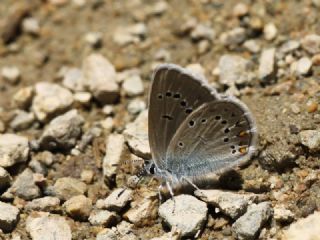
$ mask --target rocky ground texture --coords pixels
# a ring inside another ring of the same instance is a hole
[[[320,114],[319,110],[320,90],[320,0],[288,1],[272,0],[268,1],[162,0],[157,1],[139,0],[31,0],[25,1],[1,0],[0,7],[0,224],[0,239],[24,240],[115,239],[246,239],[281,239],[285,240],[306,239],[320,239]],[[206,76],[210,84],[220,92],[237,96],[248,105],[257,121],[259,133],[259,148],[252,161],[242,168],[231,171],[216,179],[210,188],[194,192],[181,191],[174,199],[166,198],[160,204],[157,192],[158,180],[144,179],[139,185],[131,188],[126,187],[139,168],[139,161],[129,164],[133,160],[150,158],[147,130],[147,99],[152,71],[159,63],[173,62]]]

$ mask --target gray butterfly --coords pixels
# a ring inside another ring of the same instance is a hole
[[[149,98],[149,109],[148,122],[149,139],[152,156],[152,161],[146,165],[147,172],[155,175],[165,180],[169,191],[173,194],[171,186],[176,186],[186,181],[195,186],[193,183],[211,174],[221,172],[246,162],[254,152],[257,140],[256,126],[252,116],[247,107],[239,100],[233,97],[228,97],[220,95],[212,88],[208,84],[206,80],[176,65],[170,64],[162,64],[154,71]]]

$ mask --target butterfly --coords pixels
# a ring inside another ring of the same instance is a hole
[[[252,115],[246,105],[235,97],[222,95],[209,85],[205,78],[174,64],[161,64],[154,70],[149,97],[148,130],[152,160],[145,165],[146,171],[164,180],[172,196],[173,196],[172,186],[176,186],[186,181],[196,187],[194,183],[213,173],[218,173],[242,164],[248,161],[256,149],[257,139],[257,128]]]

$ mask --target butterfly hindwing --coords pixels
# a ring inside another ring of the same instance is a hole
[[[210,173],[215,173],[240,164],[248,160],[254,151],[257,139],[256,126],[252,117],[247,107],[238,100],[230,97],[219,100],[213,101],[204,104],[187,117],[183,122],[172,139],[168,148],[167,155],[166,168],[173,172],[176,176],[180,177],[184,176],[197,178]]]

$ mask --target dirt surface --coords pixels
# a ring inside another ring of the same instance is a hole
[[[261,81],[257,75],[261,50],[256,53],[249,52],[241,43],[231,47],[225,46],[219,40],[220,35],[236,27],[244,27],[247,32],[246,39],[256,39],[261,45],[261,49],[275,47],[277,52],[282,44],[291,38],[300,40],[308,34],[320,34],[319,9],[311,0],[297,1],[242,1],[247,4],[249,13],[242,17],[233,16],[234,7],[238,1],[192,0],[188,1],[168,0],[166,10],[158,14],[148,14],[148,10],[158,1],[136,0],[132,1],[88,0],[81,6],[77,6],[76,1],[60,1],[66,4],[57,5],[48,1],[28,1],[0,0],[0,25],[10,28],[15,28],[12,18],[21,11],[25,11],[27,16],[37,19],[41,27],[37,34],[28,34],[21,30],[21,20],[10,42],[0,44],[0,71],[3,67],[14,66],[20,70],[20,80],[16,85],[0,77],[0,119],[6,126],[5,132],[26,136],[31,140],[39,139],[47,123],[34,122],[31,127],[20,131],[13,130],[9,125],[17,108],[13,102],[12,96],[20,89],[27,86],[32,86],[41,81],[52,82],[62,85],[61,68],[66,67],[80,67],[84,58],[93,52],[101,54],[111,62],[118,73],[133,68],[139,68],[144,87],[143,95],[135,97],[146,102],[153,68],[160,62],[171,62],[182,66],[197,63],[201,65],[210,84],[218,88],[218,92],[224,92],[229,87],[220,84],[218,75],[214,73],[221,56],[228,54],[240,56],[250,61],[256,75],[250,83],[236,85],[240,93],[238,97],[246,103],[256,119],[259,135],[259,148],[252,161],[245,167],[237,171],[236,176],[226,174],[217,188],[237,191],[252,192],[264,195],[265,199],[271,202],[273,207],[282,205],[293,213],[295,220],[305,217],[320,209],[319,151],[311,151],[299,141],[299,133],[304,130],[319,130],[320,116],[317,106],[319,99],[320,63],[313,63],[312,69],[308,74],[298,76],[289,72],[290,66],[283,67],[287,72],[282,75],[277,75],[270,81]],[[68,152],[54,151],[54,164],[49,167],[46,179],[48,185],[53,185],[57,179],[68,176],[80,179],[82,171],[88,169],[94,172],[93,182],[89,184],[88,196],[95,203],[98,199],[106,197],[115,187],[120,187],[130,175],[119,173],[114,182],[108,185],[104,183],[101,165],[105,150],[105,139],[111,132],[105,131],[101,136],[94,139],[82,154],[74,156]],[[233,220],[209,207],[209,219],[198,239],[236,239],[231,229]],[[187,30],[183,33],[183,27],[193,17],[200,23],[208,24],[215,32],[215,37],[208,41],[209,47],[203,52],[198,52],[200,40],[193,40]],[[77,221],[66,214],[61,204],[57,214],[65,216],[72,230],[72,239],[94,239],[103,226],[93,226],[87,221]],[[136,42],[122,46],[114,41],[114,34],[118,28],[130,26],[138,22],[146,25],[147,33]],[[114,124],[111,131],[121,133],[126,125],[137,117],[127,112],[127,105],[133,99],[124,95],[122,89],[120,101],[114,104]],[[160,217],[157,216],[146,224],[134,227],[133,232],[141,239],[149,239],[160,236],[169,231]],[[88,106],[75,106],[85,119],[84,129],[88,129],[96,122],[106,118],[100,103],[92,100]],[[24,239],[31,239],[25,227],[25,222],[30,213],[23,208],[27,201],[17,197],[8,201],[21,209],[20,219],[14,231],[2,235],[5,240],[17,235]],[[278,223],[272,218],[263,228],[260,239],[278,238],[291,222]],[[278,32],[274,39],[266,40],[263,33],[263,26],[268,23],[274,23]],[[101,32],[101,42],[98,47],[92,47],[84,38],[89,32]],[[14,180],[29,163],[7,169]],[[155,56],[160,49],[164,49],[171,54],[169,59],[156,59]],[[147,185],[148,181],[143,181],[137,189],[139,194],[133,198],[138,199],[143,191],[149,191]],[[253,31],[248,25],[255,19],[261,21],[262,28]],[[296,59],[305,56],[311,59],[314,55],[302,50],[292,56]],[[124,150],[123,159],[130,157],[130,150],[126,146]],[[32,150],[28,162],[40,153]],[[216,226],[225,219],[226,224],[221,227]],[[154,188],[156,192],[157,183],[153,182]],[[309,180],[311,173],[316,176]],[[310,110],[310,104],[316,107]]]

